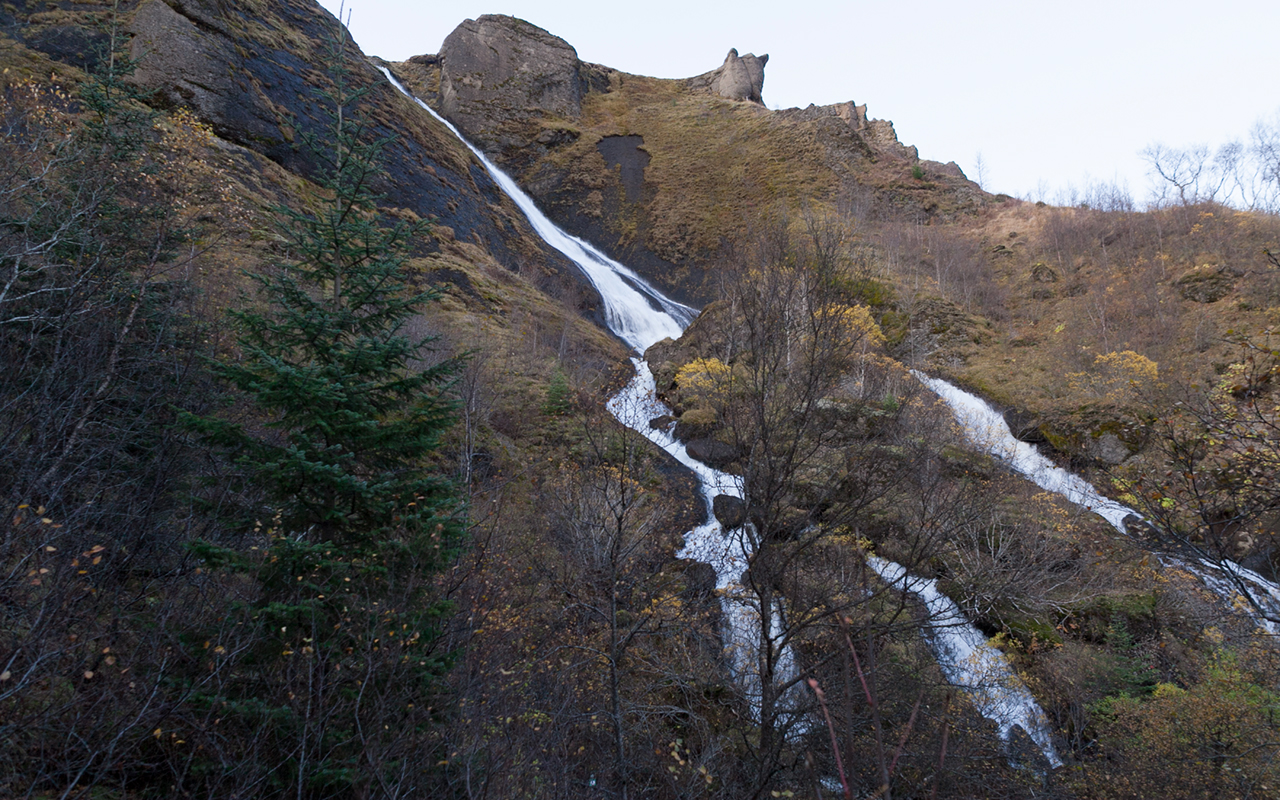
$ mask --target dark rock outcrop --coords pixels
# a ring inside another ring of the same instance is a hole
[[[642,194],[644,181],[644,172],[650,161],[650,155],[643,149],[644,141],[643,137],[634,135],[606,136],[597,143],[597,148],[609,168],[618,170],[620,180],[624,190],[627,202],[634,203],[640,200]]]
[[[1002,414],[1014,437],[1022,441],[1033,444],[1043,444],[1049,441],[1040,429],[1041,423],[1037,416],[1028,412],[1015,409],[1008,409]]]
[[[324,67],[337,53],[331,41],[339,23],[316,3],[292,0],[249,6],[218,0],[143,0],[127,22],[133,56],[141,60],[133,80],[152,92],[157,106],[190,108],[223,139],[262,154],[308,179],[318,174],[323,151],[332,137],[329,107],[323,93],[333,85]],[[372,63],[349,41],[342,46],[351,85],[371,89],[361,102],[372,136],[391,140],[382,155],[384,175],[374,183],[386,206],[405,208],[450,230],[455,240],[476,244],[510,270],[535,276],[535,283],[558,274],[578,276],[577,268],[535,236],[523,215],[478,162],[446,128],[392,88]]]
[[[721,495],[713,497],[713,513],[718,522],[727,530],[737,528],[743,525],[746,519],[746,506],[742,499],[729,495]]]
[[[706,439],[695,439],[687,443],[686,448],[689,455],[699,461],[716,468],[722,468],[727,466],[737,458],[738,454],[736,448],[729,444],[710,438]]]
[[[297,116],[271,102],[261,83],[274,77],[252,72],[236,49],[237,42],[213,24],[209,11],[189,2],[186,16],[160,0],[146,0],[138,7],[131,26],[133,57],[140,60],[134,79],[145,87],[155,90],[155,99],[165,107],[189,106],[222,137],[240,144],[250,145],[287,166],[300,167],[289,143],[295,134],[291,124]],[[299,59],[288,53],[277,54],[284,61],[272,67],[272,72],[279,68],[308,69]]]

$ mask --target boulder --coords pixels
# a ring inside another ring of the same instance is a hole
[[[764,68],[769,58],[767,54],[758,57],[752,54],[740,57],[736,49],[730,49],[721,67],[688,80],[688,84],[691,89],[708,91],[730,100],[743,100],[762,104],[762,88],[764,80]]]
[[[720,426],[719,417],[713,409],[695,408],[686,411],[682,414],[676,424],[673,434],[676,439],[686,442],[710,437]]]
[[[443,114],[466,132],[483,140],[488,139],[501,122],[539,112],[556,117],[575,119],[580,115],[584,83],[576,50],[565,41],[530,23],[506,15],[484,15],[475,20],[466,20],[445,38],[438,55],[440,66],[440,107]]]
[[[682,596],[687,600],[703,600],[713,597],[717,586],[717,576],[713,567],[705,563],[690,560],[685,562],[684,574],[685,586]]]
[[[746,505],[742,499],[734,496],[721,494],[713,497],[713,513],[718,522],[727,530],[741,527],[746,520]]]
[[[713,439],[696,439],[687,443],[686,448],[689,455],[695,459],[716,468],[724,467],[737,458],[737,451],[733,446]]]
[[[1115,433],[1107,432],[1092,439],[1089,448],[1089,455],[1107,465],[1117,465],[1128,459],[1131,454],[1128,448]]]

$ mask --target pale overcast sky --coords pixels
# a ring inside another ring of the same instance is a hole
[[[353,36],[367,53],[395,61],[438,50],[443,39],[463,20],[494,12],[518,16],[568,41],[583,59],[632,73],[669,78],[693,76],[719,66],[729,48],[770,56],[762,95],[772,109],[850,101],[867,104],[870,117],[893,120],[901,142],[918,147],[922,158],[956,162],[975,180],[977,155],[981,154],[987,190],[1051,199],[1064,187],[1099,180],[1125,182],[1138,200],[1146,196],[1147,179],[1138,151],[1156,141],[1175,146],[1243,139],[1257,119],[1280,113],[1280,3],[1275,0],[1076,0],[1072,2],[963,2],[948,0],[867,3],[784,0],[707,3],[700,0],[651,0],[635,3],[564,0],[459,0],[442,4],[421,0],[347,0]],[[335,14],[340,0],[321,0]]]

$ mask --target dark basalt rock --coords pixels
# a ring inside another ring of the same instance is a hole
[[[596,144],[609,169],[618,169],[627,202],[634,203],[641,199],[644,180],[644,172],[651,159],[650,155],[642,149],[644,142],[643,137],[636,135],[608,136]]]
[[[109,49],[110,38],[104,33],[91,31],[78,26],[58,26],[39,29],[25,38],[25,44],[55,59],[87,71],[94,69],[98,66]]]
[[[712,439],[695,439],[687,443],[686,448],[689,455],[699,461],[716,468],[723,468],[736,459],[738,454],[734,446]]]
[[[1040,429],[1040,421],[1035,415],[1015,409],[1008,409],[1003,414],[1005,421],[1014,437],[1022,441],[1034,444],[1046,444],[1048,440]]]
[[[713,567],[703,562],[689,561],[684,569],[685,587],[682,594],[685,599],[705,599],[713,596],[716,588],[717,576]]]
[[[328,102],[322,94],[331,85],[323,63],[334,56],[328,43],[338,26],[336,20],[317,4],[290,0],[249,7],[223,0],[142,0],[128,23],[133,57],[141,59],[133,80],[154,93],[153,102],[162,107],[189,107],[223,139],[262,154],[308,179],[320,173],[322,155],[332,138]],[[405,208],[450,228],[456,240],[478,244],[509,270],[537,275],[536,283],[558,272],[578,276],[577,268],[535,236],[523,216],[482,167],[447,130],[399,94],[355,45],[347,42],[345,54],[351,85],[371,89],[361,101],[369,123],[369,137],[390,139],[382,155],[384,174],[373,185],[386,206]]]
[[[746,518],[746,505],[742,499],[729,495],[722,494],[713,498],[713,514],[718,521],[727,531],[742,526]]]

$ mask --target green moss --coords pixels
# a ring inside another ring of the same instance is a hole
[[[1004,627],[1010,637],[1026,650],[1031,650],[1045,645],[1056,646],[1061,645],[1064,641],[1062,636],[1055,626],[1042,620],[1031,618],[1024,618],[1006,621]]]

